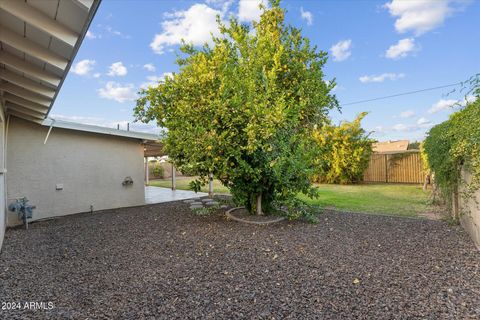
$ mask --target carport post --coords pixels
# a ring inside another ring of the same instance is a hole
[[[172,163],[172,171],[171,180],[172,178],[171,183],[172,183],[171,188],[172,190],[176,190],[176,170],[174,165]]]
[[[145,182],[147,186],[149,183],[149,170],[148,161],[148,157],[145,157]]]

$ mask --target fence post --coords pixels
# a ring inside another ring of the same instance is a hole
[[[384,155],[385,163],[385,183],[388,183],[388,155],[386,154]]]

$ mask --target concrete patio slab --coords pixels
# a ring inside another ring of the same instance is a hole
[[[150,186],[145,186],[145,200],[146,204],[152,204],[168,202],[189,199],[193,199],[203,197],[209,194],[198,192],[200,193],[196,193],[192,191],[182,190],[171,190],[170,188],[166,188]]]

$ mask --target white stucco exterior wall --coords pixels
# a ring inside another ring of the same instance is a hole
[[[460,195],[459,197],[460,217],[460,221],[465,230],[469,233],[475,244],[480,251],[480,190],[478,190],[470,197],[466,199]],[[462,179],[468,183],[471,181],[471,175],[467,170],[462,170]]]
[[[6,120],[3,106],[0,101],[0,252],[2,247],[5,233],[6,223],[6,194],[5,173],[5,169],[6,165],[5,160],[5,145],[6,141],[5,136],[6,124]]]
[[[53,128],[46,145],[44,141],[48,131],[47,127],[12,117],[8,134],[8,144],[7,161],[8,165],[7,184],[7,205],[14,199],[26,196],[35,207],[33,220],[90,211],[91,204],[94,211],[99,210],[140,205],[144,204],[144,169],[143,146],[140,140],[58,128]],[[7,212],[7,226],[12,226],[21,223],[15,214]],[[123,186],[122,181],[128,176],[132,177],[134,183],[130,186]],[[63,185],[63,190],[55,190],[58,184]]]

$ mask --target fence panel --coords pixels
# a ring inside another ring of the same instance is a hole
[[[364,174],[364,181],[367,182],[402,183],[417,183],[419,184],[424,182],[424,174],[421,157],[419,152],[406,152],[402,153],[378,154],[372,154],[368,167]]]

